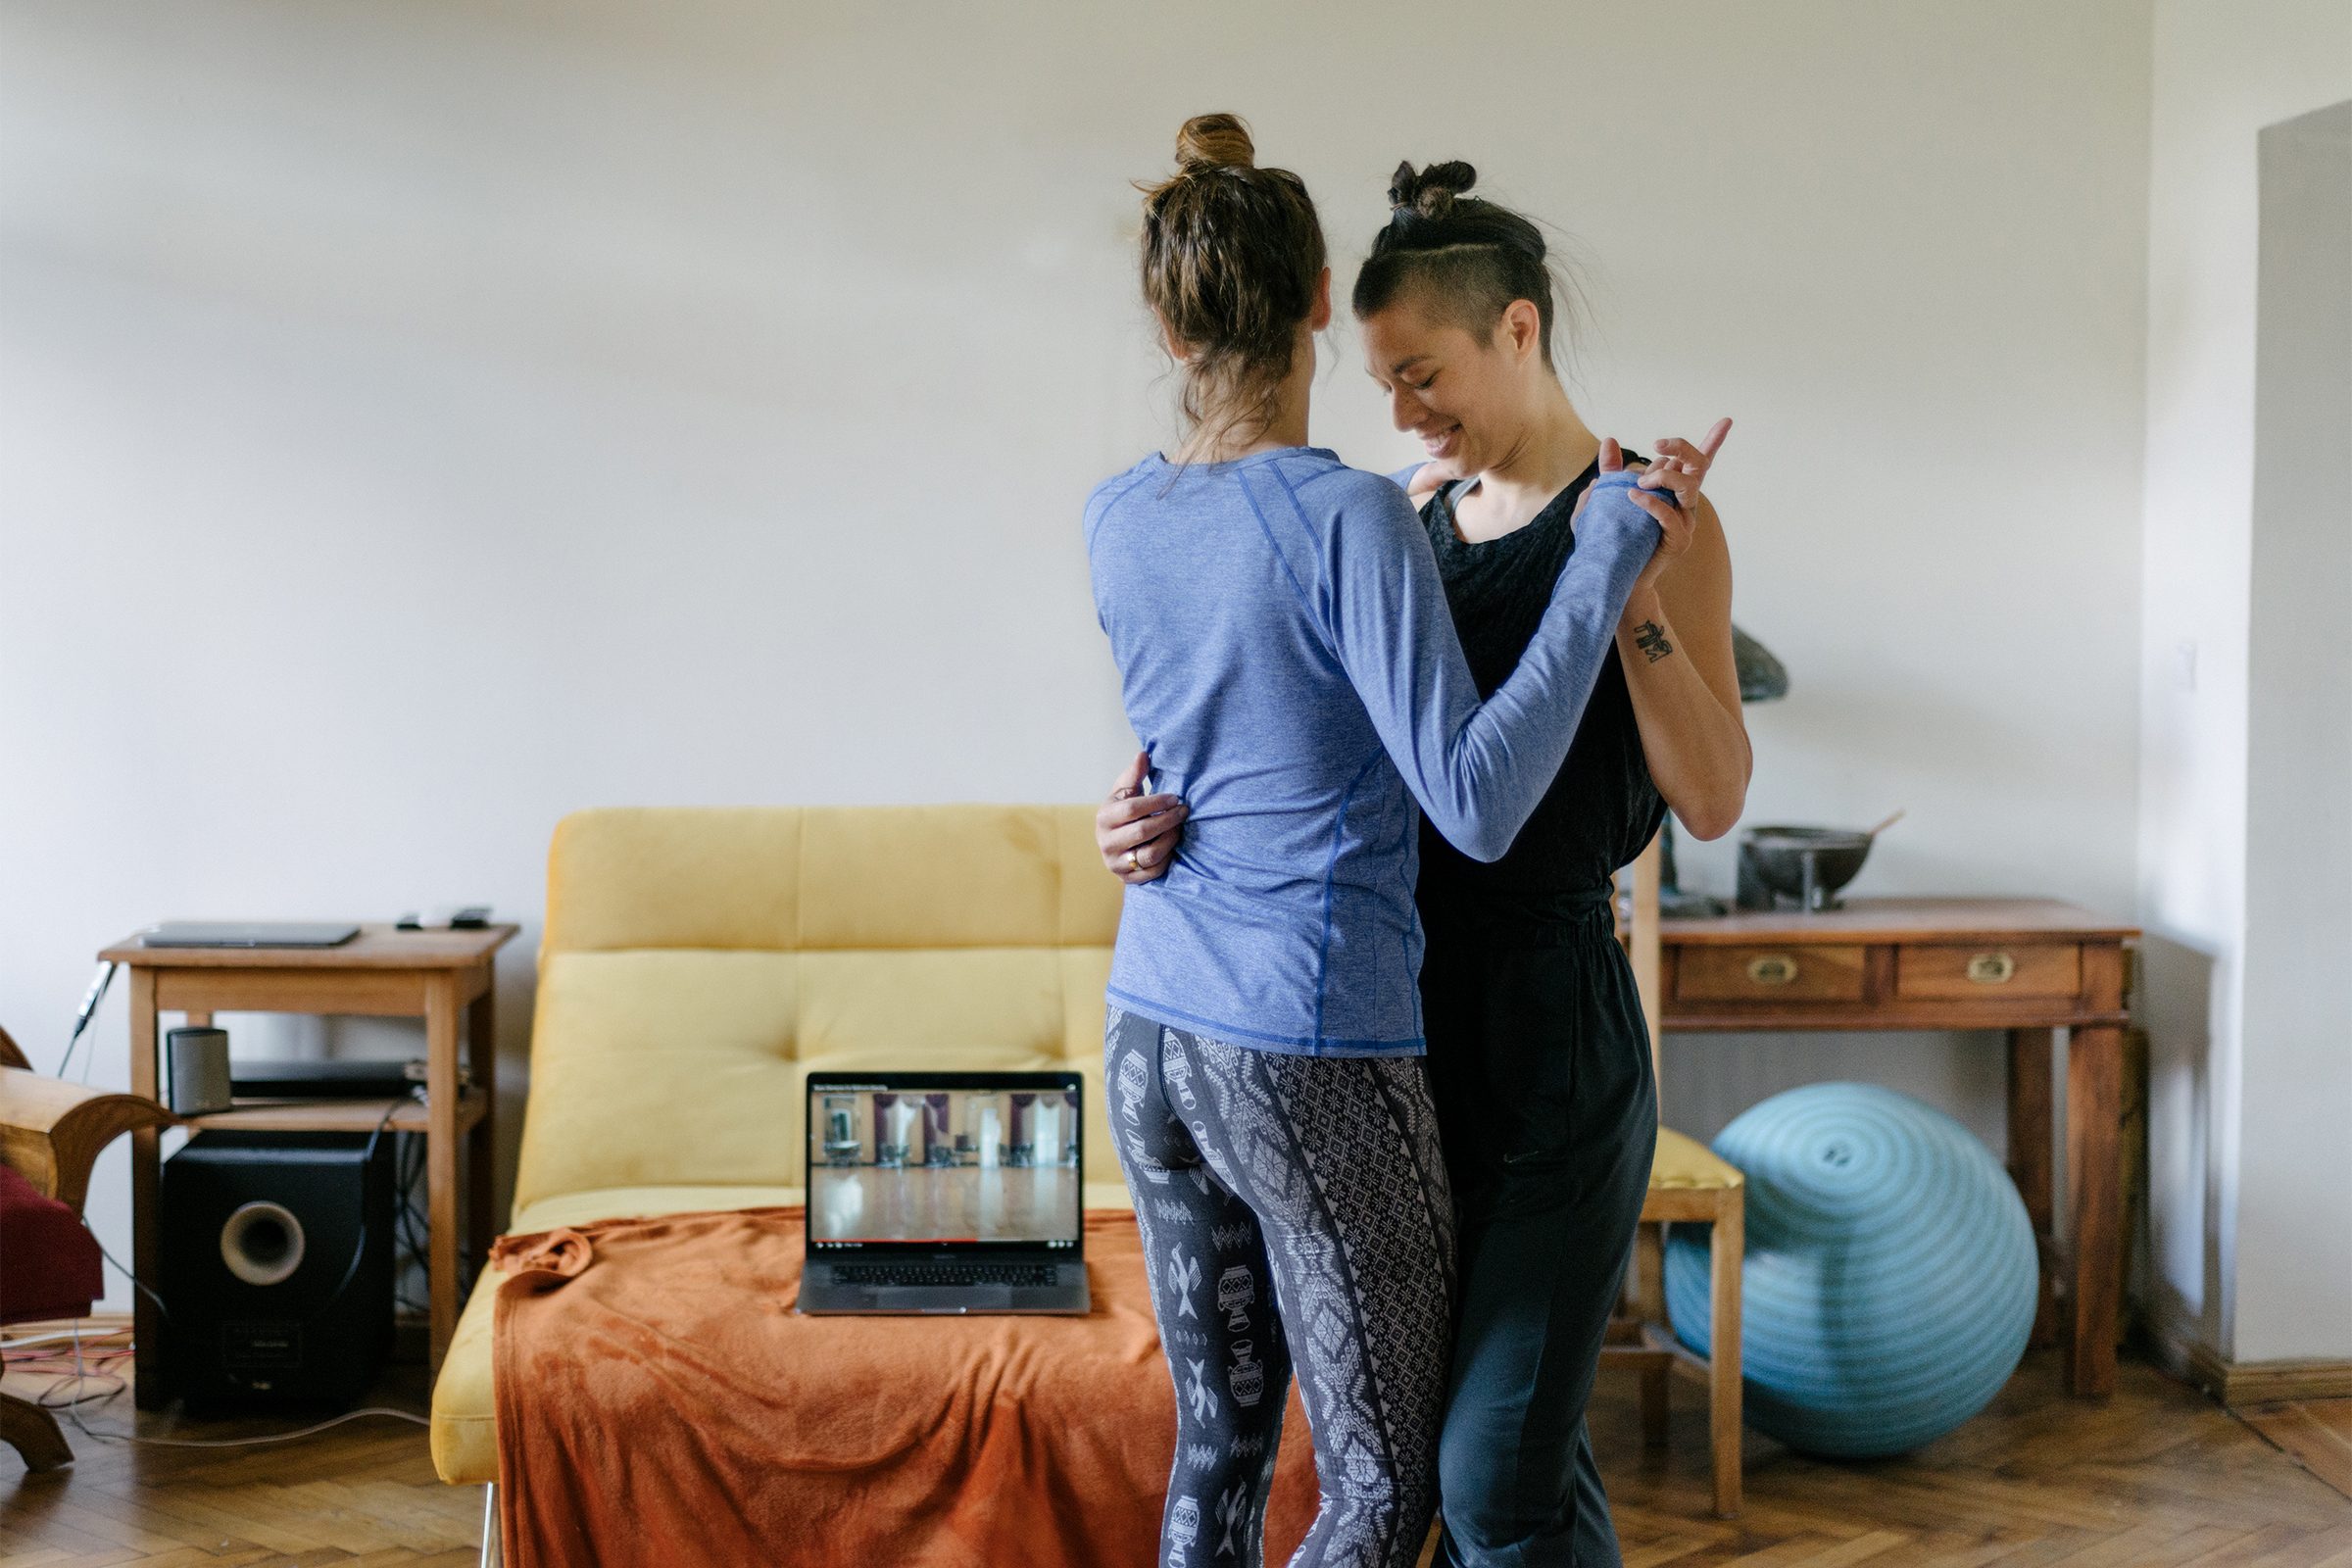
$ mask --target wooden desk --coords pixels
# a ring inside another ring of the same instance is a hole
[[[2008,1163],[2036,1232],[2043,1265],[2034,1343],[2064,1337],[2067,1385],[2078,1395],[2102,1397],[2114,1390],[2116,1328],[2121,1293],[2118,1146],[2123,1028],[2127,1025],[2124,944],[2140,934],[2060,902],[2020,899],[1851,900],[1840,909],[1812,914],[1737,912],[1721,918],[1661,920],[1663,1026],[1670,1031],[2004,1030],[2009,1044]],[[2066,1145],[2072,1228],[2072,1261],[2061,1266],[2053,1235],[2051,1069],[2055,1030],[2068,1029]],[[2065,1293],[2063,1337],[2055,1292]]]
[[[426,1023],[427,1103],[363,1100],[327,1105],[256,1102],[178,1121],[189,1129],[370,1132],[393,1104],[390,1129],[426,1135],[431,1370],[438,1373],[459,1314],[458,1137],[466,1134],[466,1252],[478,1274],[492,1234],[491,1195],[494,1143],[494,956],[519,928],[504,923],[477,930],[409,932],[369,923],[351,942],[327,949],[160,949],[139,946],[135,934],[98,955],[128,966],[130,977],[130,1076],[133,1092],[159,1101],[159,1011],[182,1011],[190,1024],[209,1024],[216,1010],[423,1017]],[[154,1283],[161,1271],[160,1130],[144,1129],[132,1133],[133,1265],[141,1281]],[[170,1398],[161,1351],[161,1316],[144,1292],[134,1292],[134,1398],[138,1408],[157,1409]],[[460,1078],[459,1016],[466,1013],[466,1062]]]

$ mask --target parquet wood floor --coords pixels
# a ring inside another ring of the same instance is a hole
[[[1809,1461],[1749,1434],[1746,1513],[1735,1522],[1708,1518],[1703,1403],[1696,1389],[1678,1384],[1672,1445],[1643,1451],[1632,1379],[1606,1374],[1592,1413],[1592,1436],[1605,1464],[1628,1567],[1874,1568],[2352,1568],[2352,1500],[2200,1395],[2136,1360],[2124,1363],[2115,1399],[2101,1406],[2059,1397],[2055,1356],[2036,1352],[1986,1414],[1918,1454],[1861,1465]],[[71,1435],[79,1459],[63,1473],[27,1477],[12,1453],[0,1450],[0,1563],[10,1568],[242,1568],[246,1565],[462,1565],[473,1563],[483,1493],[435,1480],[422,1428],[371,1418],[288,1445],[239,1449],[134,1448]],[[190,1422],[174,1410],[137,1417],[138,1431],[153,1436],[233,1436],[286,1425],[258,1420]],[[368,1401],[424,1409],[422,1367],[396,1366]],[[121,1398],[87,1416],[101,1430],[123,1430],[133,1414]]]
[[[2284,1401],[2248,1406],[2239,1412],[2249,1425],[2323,1480],[2352,1498],[2352,1397],[2314,1400]]]
[[[13,1450],[0,1449],[0,1564],[7,1568],[245,1568],[250,1565],[471,1568],[477,1557],[484,1489],[446,1487],[433,1472],[423,1426],[370,1416],[288,1443],[222,1448],[143,1447],[95,1441],[65,1425],[76,1463],[61,1471],[28,1476]],[[289,1430],[319,1419],[315,1415],[188,1419],[179,1408],[138,1414],[125,1395],[82,1411],[92,1430],[163,1438],[217,1439]],[[390,1367],[363,1403],[425,1412],[430,1389],[420,1360]],[[38,1396],[50,1380],[10,1375],[10,1392]]]

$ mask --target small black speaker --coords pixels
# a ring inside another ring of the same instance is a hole
[[[217,1131],[198,1134],[164,1164],[162,1200],[167,1376],[189,1402],[352,1402],[368,1387],[389,1351],[393,1327],[394,1254],[393,1137],[352,1133],[268,1133]]]

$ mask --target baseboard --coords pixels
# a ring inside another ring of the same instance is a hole
[[[2177,1308],[2168,1312],[2152,1302],[2145,1323],[2151,1347],[2161,1364],[2230,1408],[2289,1400],[2352,1397],[2352,1359],[2287,1359],[2248,1362],[2232,1361],[2205,1343],[2187,1315]]]
[[[2206,1385],[2226,1406],[2240,1407],[2280,1401],[2352,1397],[2352,1359],[2288,1359],[2253,1362],[2232,1362],[2207,1352]]]

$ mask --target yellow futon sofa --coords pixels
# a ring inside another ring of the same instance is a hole
[[[1086,1074],[1085,1200],[1090,1206],[1129,1207],[1101,1106],[1102,1000],[1123,891],[1094,850],[1091,807],[949,807],[595,809],[564,818],[552,846],[525,1118],[510,1231],[518,1235],[606,1217],[801,1202],[806,1075],[809,1070],[925,1068],[1074,1069]],[[492,1300],[504,1276],[486,1270],[467,1301],[432,1394],[431,1449],[441,1479],[462,1485],[495,1482],[498,1469],[492,1384]]]
[[[801,1202],[807,1071],[939,1068],[1076,1069],[1087,1077],[1084,1198],[1090,1207],[1131,1208],[1103,1115],[1101,1071],[1103,996],[1123,892],[1094,849],[1092,807],[931,807],[595,809],[564,818],[553,839],[523,1136],[510,1232],[521,1235],[598,1218]],[[432,1396],[431,1448],[439,1475],[451,1484],[494,1483],[499,1472],[491,1373],[495,1269],[484,1271],[464,1310]],[[1740,1176],[1692,1140],[1661,1132],[1653,1188],[1737,1187]],[[1736,1509],[1738,1414],[1732,1404],[1728,1429]]]

